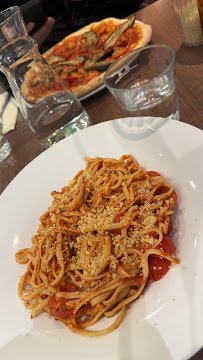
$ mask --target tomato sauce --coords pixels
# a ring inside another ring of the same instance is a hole
[[[162,258],[156,255],[150,255],[148,260],[149,268],[149,277],[151,281],[156,281],[160,280],[163,276],[165,276],[168,271],[171,264],[172,263],[168,260],[164,258]],[[174,254],[176,250],[175,244],[170,236],[164,234],[161,242],[157,247],[157,248],[170,255]]]
[[[118,223],[122,220],[122,216],[123,217],[125,213],[123,212],[124,213],[117,214],[114,219],[113,222],[114,223]],[[121,233],[121,229],[117,228],[119,229],[113,229],[112,232],[116,235],[120,235]]]
[[[56,299],[55,295],[54,295],[49,298],[48,306],[50,310],[51,315],[55,317],[60,317],[58,318],[66,319],[71,317],[73,313],[73,309],[67,306],[67,303],[69,300],[65,298]],[[65,284],[61,286],[60,287],[60,292],[76,292],[77,290],[77,286],[73,284]],[[71,299],[71,300],[75,300],[76,298]]]

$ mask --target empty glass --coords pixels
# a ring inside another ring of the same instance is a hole
[[[171,47],[164,45],[150,45],[130,52],[123,56],[110,66],[106,72],[104,79],[105,85],[110,92],[114,97],[126,116],[140,117],[145,118],[145,122],[148,121],[148,125],[152,124],[155,118],[159,118],[179,120],[179,114],[178,97],[176,84],[175,61],[175,53]]]
[[[69,135],[85,128],[90,125],[89,116],[77,98],[69,88],[47,63],[38,51],[38,46],[34,39],[28,36],[22,16],[20,8],[14,6],[0,13],[0,69],[6,76],[19,107],[25,119],[41,144],[45,147],[51,146],[58,141]]]

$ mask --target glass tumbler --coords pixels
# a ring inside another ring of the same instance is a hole
[[[178,21],[182,36],[183,41],[183,45],[188,46],[197,46],[203,43],[203,0],[173,0],[173,4],[175,13]]]
[[[159,118],[179,120],[179,112],[178,97],[176,83],[175,60],[175,54],[172,48],[167,45],[152,45],[137,49],[130,52],[123,56],[110,66],[106,72],[104,78],[105,85],[124,112],[125,116],[148,118]]]
[[[1,129],[0,130],[0,164],[8,157],[11,151],[11,147],[8,141],[5,136],[5,135],[2,134]]]
[[[87,113],[77,98],[69,88],[47,63],[38,50],[38,46],[34,39],[28,36],[22,16],[20,8],[14,6],[0,13],[0,70],[5,74],[20,109],[29,126],[40,142],[45,148],[50,146],[67,136],[91,125],[89,117]]]

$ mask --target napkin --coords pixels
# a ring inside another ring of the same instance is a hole
[[[18,111],[18,107],[16,102],[12,95],[10,98],[10,100],[7,104],[1,117],[3,122],[2,133],[5,134],[9,132],[10,131],[15,129],[17,115]],[[7,93],[8,92],[4,92],[0,94],[0,110],[2,106],[3,105],[4,99]]]

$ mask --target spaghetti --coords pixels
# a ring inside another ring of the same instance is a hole
[[[69,184],[63,188],[61,192],[53,191],[52,195],[54,199],[51,205],[45,214],[41,216],[37,234],[32,237],[32,247],[21,250],[16,254],[16,260],[21,264],[27,264],[27,270],[20,280],[18,287],[18,295],[24,301],[26,308],[30,309],[32,318],[44,309],[56,319],[60,320],[73,331],[83,335],[96,336],[106,334],[118,327],[123,319],[127,305],[136,299],[141,295],[149,280],[155,281],[163,277],[171,266],[180,263],[178,259],[172,256],[175,251],[175,246],[172,240],[168,235],[172,227],[171,217],[177,200],[177,196],[171,185],[165,182],[163,176],[153,171],[147,172],[142,169],[132,155],[124,155],[119,160],[108,158],[84,158],[87,162],[86,170],[81,170]],[[103,316],[109,318],[119,314],[110,327],[99,331],[86,330]]]

